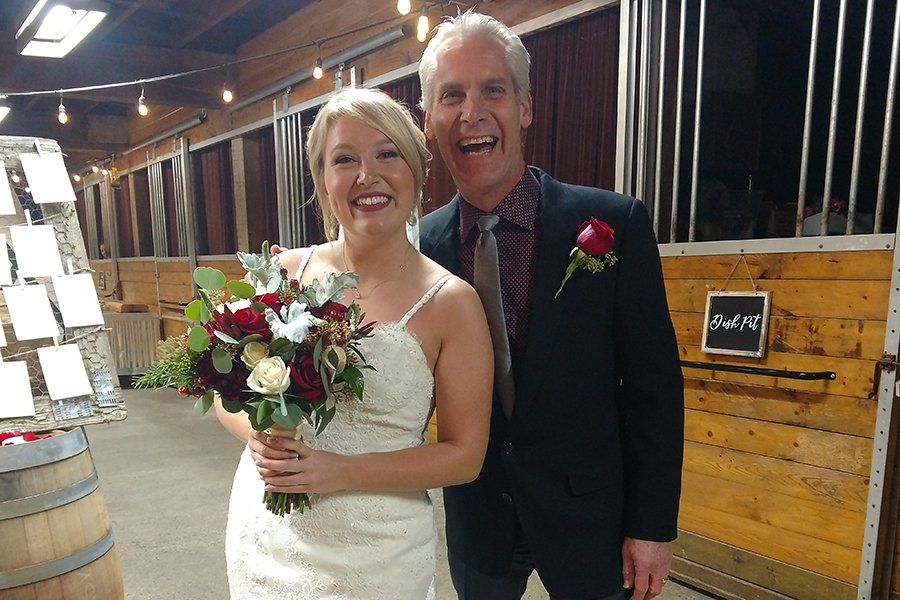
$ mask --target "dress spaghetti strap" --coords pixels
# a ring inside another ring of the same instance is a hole
[[[309,247],[309,252],[305,254],[302,258],[299,266],[294,277],[296,279],[299,281],[302,277],[304,271],[317,246],[318,245],[313,245]]]
[[[399,322],[400,325],[405,327],[408,322],[414,315],[430,298],[436,294],[447,281],[454,276],[450,274],[443,277],[428,291],[422,297],[404,316]]]

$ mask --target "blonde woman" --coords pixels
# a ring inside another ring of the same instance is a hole
[[[331,272],[355,271],[359,276],[359,286],[345,302],[355,301],[377,327],[361,346],[374,371],[366,371],[364,401],[342,404],[322,436],[305,430],[303,442],[272,437],[251,430],[245,416],[216,409],[224,425],[248,444],[234,480],[226,539],[226,553],[232,600],[321,599],[368,598],[414,600],[433,598],[436,531],[428,489],[470,482],[479,474],[487,445],[492,391],[492,350],[482,304],[470,286],[418,252],[407,239],[406,222],[418,212],[429,158],[423,135],[406,109],[379,91],[353,89],[337,94],[322,108],[309,133],[308,150],[310,166],[327,232],[333,241],[340,224],[344,238],[316,247],[282,252],[282,265],[304,285]],[[311,493],[312,507],[304,513],[277,517],[263,508],[261,477],[268,491]],[[423,434],[435,406],[440,413],[437,444],[423,444]]]

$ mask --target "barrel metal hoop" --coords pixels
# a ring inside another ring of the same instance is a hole
[[[103,556],[114,545],[114,536],[111,528],[101,539],[87,547],[66,556],[41,563],[4,572],[0,572],[0,590],[8,589],[31,584],[56,577],[75,570],[87,565]]]
[[[56,508],[83,498],[98,488],[99,482],[96,470],[86,478],[63,488],[28,497],[0,502],[0,521],[37,513]]]
[[[21,470],[61,461],[76,456],[88,448],[88,441],[82,429],[78,428],[65,434],[22,444],[1,447],[3,458],[0,462],[0,473]]]

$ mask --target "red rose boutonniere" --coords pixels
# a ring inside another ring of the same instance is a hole
[[[565,275],[555,296],[557,298],[566,282],[578,268],[582,267],[593,273],[598,273],[608,266],[614,265],[617,261],[617,257],[612,252],[614,241],[613,230],[606,222],[591,218],[580,226],[576,241],[576,246],[570,253],[572,260],[567,269]]]

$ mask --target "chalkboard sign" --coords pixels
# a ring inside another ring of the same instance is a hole
[[[757,357],[761,359],[765,354],[768,324],[770,312],[771,292],[708,292],[701,349],[705,353]]]

